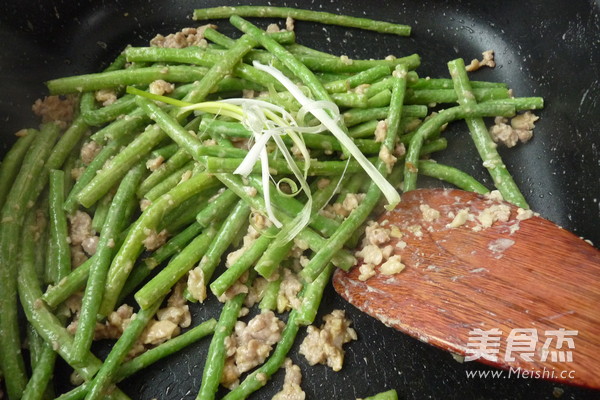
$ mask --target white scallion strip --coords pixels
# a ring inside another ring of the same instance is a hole
[[[275,240],[278,245],[291,241],[309,223],[312,209],[312,195],[307,181],[308,171],[310,164],[310,155],[301,136],[295,131],[299,128],[293,116],[283,108],[263,101],[251,99],[229,99],[221,101],[232,106],[242,106],[244,117],[241,121],[252,133],[254,142],[245,158],[233,173],[248,177],[256,162],[260,160],[263,194],[267,216],[275,226],[282,229]],[[266,145],[271,138],[273,139],[307,197],[307,201],[301,211],[290,224],[284,227],[282,223],[277,219],[273,211],[270,199],[270,175]],[[305,161],[305,171],[300,171],[293,157],[280,136],[287,133],[301,153]]]
[[[389,209],[394,207],[400,202],[400,196],[398,192],[364,155],[356,146],[351,139],[345,134],[336,121],[328,112],[324,110],[322,105],[318,107],[311,107],[310,105],[316,102],[310,99],[288,78],[280,71],[273,67],[264,65],[254,60],[253,64],[255,68],[267,72],[280,82],[292,95],[298,101],[302,107],[308,107],[307,110],[325,126],[329,130],[357,161],[381,191],[386,198]]]

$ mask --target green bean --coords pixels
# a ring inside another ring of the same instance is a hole
[[[195,161],[190,161],[182,167],[177,170],[157,184],[151,189],[145,193],[144,198],[145,198],[151,201],[155,200],[162,195],[170,190],[174,187],[181,181],[183,176],[187,174],[191,174],[195,167]]]
[[[122,334],[114,345],[97,373],[91,381],[85,400],[96,400],[104,398],[105,394],[109,387],[114,382],[120,366],[135,342],[141,334],[158,309],[162,302],[163,298],[157,298],[154,304],[149,308],[140,310],[136,315],[136,318],[132,319],[126,327]]]
[[[418,169],[417,165],[419,156],[420,149],[424,141],[431,137],[434,133],[438,132],[442,125],[453,121],[457,119],[472,116],[482,117],[483,116],[510,116],[514,115],[514,106],[493,101],[473,105],[467,108],[459,106],[446,109],[424,122],[412,137],[406,155],[404,177],[404,191],[409,191],[415,189]]]
[[[344,245],[351,237],[358,227],[362,225],[373,209],[381,197],[381,193],[377,185],[371,181],[365,197],[356,209],[344,220],[339,228],[319,251],[313,256],[309,262],[300,273],[306,281],[311,282],[316,279],[325,268],[332,258]],[[394,72],[394,81],[390,111],[387,120],[388,122],[386,135],[381,145],[382,151],[392,152],[395,145],[398,127],[402,114],[403,103],[406,86],[406,81],[407,71],[406,67],[402,66]],[[385,176],[391,172],[391,167],[387,165],[381,160],[377,160],[376,165],[377,169]]]
[[[235,67],[247,52],[255,46],[256,42],[247,35],[243,35],[240,39],[238,39],[233,47],[225,52],[224,57],[212,66],[206,74],[192,89],[183,99],[185,102],[195,103],[203,101],[219,81],[233,72]],[[179,111],[174,114],[178,119],[189,113]],[[179,143],[177,140],[173,139],[175,142]]]
[[[145,98],[137,96],[136,101],[142,111],[148,114],[157,124],[156,126],[161,127],[171,138],[175,142],[186,151],[193,156],[200,153],[203,146],[202,144],[194,134],[187,131],[177,122],[177,120],[163,111],[155,104]]]
[[[38,200],[35,211],[37,220],[39,223],[37,230],[38,233],[36,237],[37,247],[35,264],[35,268],[39,281],[43,283],[46,287],[46,280],[48,265],[48,254],[50,245],[49,218],[49,197],[47,189]],[[47,286],[51,287],[53,283]]]
[[[311,219],[309,225],[316,231],[326,237],[331,236],[339,226],[338,222],[323,216],[318,213],[329,201],[333,196],[338,183],[341,179],[341,176],[332,176],[329,184],[324,188],[317,191],[313,195],[313,201],[311,213]],[[300,201],[294,198],[281,195],[271,184],[270,197],[272,204],[280,210],[285,210],[293,215],[299,214],[302,210],[304,206]],[[264,195],[262,181],[256,177],[249,177],[250,184],[256,188],[260,193]]]
[[[62,134],[54,146],[44,166],[31,197],[36,198],[42,192],[47,184],[50,170],[56,169],[57,170],[61,168],[67,159],[71,155],[73,150],[81,141],[83,136],[87,131],[88,127],[79,116],[73,122],[69,128]]]
[[[19,172],[7,197],[0,214],[1,221],[0,228],[0,310],[0,360],[9,396],[19,398],[24,390],[27,380],[23,358],[21,352],[21,345],[17,315],[17,282],[18,266],[17,259],[19,252],[19,241],[14,238],[19,238],[26,211],[36,199],[33,195],[34,189],[40,179],[43,172],[44,164],[60,131],[56,124],[45,124],[27,152]]]
[[[75,182],[75,178],[73,176],[73,170],[82,166],[82,161],[79,157],[79,153],[77,151],[73,151],[69,156],[63,165],[62,169],[64,172],[64,181],[65,197],[69,194],[73,187]],[[77,148],[81,148],[81,144],[75,147]]]
[[[172,146],[176,150],[174,154],[172,154],[166,162],[161,164],[156,170],[141,183],[137,191],[137,196],[141,198],[164,179],[183,166],[193,158],[185,150],[180,148],[176,143],[172,143],[166,146]],[[187,130],[197,131],[200,125],[202,118],[197,116],[183,127]],[[159,156],[156,150],[152,152],[152,157]]]
[[[65,200],[65,209],[70,215],[76,210],[78,203],[77,197],[83,188],[90,183],[107,161],[117,153],[123,145],[124,145],[131,139],[127,137],[108,142],[90,163],[76,182]]]
[[[24,251],[21,255],[22,262],[18,274],[19,295],[28,321],[44,339],[48,343],[58,352],[65,361],[73,366],[80,376],[86,379],[91,379],[102,363],[93,354],[88,353],[86,357],[86,361],[84,366],[80,367],[74,364],[71,351],[73,343],[73,338],[67,331],[57,317],[42,303],[37,300],[43,295],[40,288],[40,283],[36,275],[33,263],[35,248],[30,242],[34,235],[23,235],[24,243],[23,249]]]
[[[385,78],[373,83],[373,84],[366,88],[365,93],[370,98],[386,90],[391,90],[393,85],[394,80],[392,76]],[[412,70],[411,73],[415,73]]]
[[[37,130],[30,129],[21,131],[23,133],[4,157],[2,164],[0,166],[0,210],[4,204],[4,203],[16,176],[18,173],[24,158],[32,143],[38,134]]]
[[[325,268],[332,256],[351,238],[353,233],[362,225],[380,199],[380,193],[378,189],[375,185],[369,185],[365,198],[361,202],[359,206],[344,220],[338,230],[328,241],[319,252],[314,255],[309,262],[299,274],[307,281],[311,282],[316,279]]]
[[[120,184],[109,209],[106,220],[101,231],[97,249],[92,262],[87,283],[83,297],[73,348],[73,356],[76,361],[83,362],[90,348],[93,339],[97,316],[101,303],[108,271],[116,242],[129,201],[135,197],[135,190],[144,170],[144,163],[139,164],[129,171]]]
[[[353,138],[364,138],[373,137],[374,133],[379,121],[375,119],[371,120],[357,124],[356,124],[349,129],[349,136]]]
[[[113,120],[122,115],[128,114],[136,108],[135,99],[133,95],[124,95],[111,104],[97,109],[89,110],[82,112],[82,116],[85,122],[91,126],[98,126]],[[84,95],[91,94],[90,92],[84,94]]]
[[[315,280],[308,285],[306,287],[302,294],[302,303],[298,311],[297,322],[300,325],[311,325],[314,321],[324,292],[327,285],[330,281],[335,268],[332,264],[328,264]]]
[[[43,399],[48,389],[52,389],[49,384],[52,378],[56,355],[51,345],[45,341],[32,326],[27,324],[28,344],[32,360],[31,364],[32,372],[30,380],[28,381],[21,398],[26,400]],[[21,263],[26,263],[30,265],[35,265],[36,259],[36,248],[40,243],[41,237],[38,232],[41,226],[37,224],[38,214],[31,211],[26,218],[21,240]]]
[[[93,113],[97,109],[96,105],[95,92],[86,92],[81,95],[80,100],[80,114],[83,118],[86,123],[92,126],[101,124],[95,124],[96,121],[88,121],[88,115]],[[124,68],[126,64],[126,59],[122,53],[103,71],[106,72],[118,70]]]
[[[420,78],[412,82],[409,82],[408,85],[411,89],[453,89],[454,85],[451,79],[439,78]],[[471,81],[472,87],[480,89],[483,88],[502,88],[506,89],[509,87],[504,83],[491,82],[483,81]]]
[[[268,34],[237,15],[233,15],[230,19],[231,23],[246,34],[251,36],[272,54],[266,53],[272,59],[273,55],[288,68],[299,79],[310,89],[315,99],[320,100],[331,101],[331,98],[321,83],[308,68],[305,64],[299,62],[297,58],[282,46],[273,40]]]
[[[44,342],[42,348],[37,365],[33,368],[31,377],[26,386],[21,399],[24,400],[40,400],[46,397],[47,389],[52,389],[49,385],[54,373],[54,368],[56,357],[56,353],[48,343]]]
[[[447,148],[447,140],[444,138],[439,138],[437,139],[431,140],[424,144],[421,149],[421,155],[427,155],[436,152],[444,150]]]
[[[171,143],[156,149],[151,152],[150,157],[152,158],[156,158],[161,157],[164,159],[169,159],[174,155],[176,154],[179,149],[179,148],[175,143]],[[198,122],[198,127],[200,122],[201,118],[197,116]]]
[[[94,92],[85,92],[80,96],[79,107],[79,114],[83,116],[85,114],[91,113],[96,110],[97,106]],[[85,121],[85,116],[84,119]],[[92,125],[94,124],[89,124]]]
[[[216,231],[215,227],[208,227],[188,245],[176,256],[153,278],[139,290],[136,292],[134,297],[142,309],[150,307],[155,301],[155,299],[166,295],[172,288],[206,253],[214,238]]]
[[[170,234],[175,234],[192,223],[196,220],[196,216],[199,212],[207,207],[210,198],[216,194],[219,189],[218,187],[213,187],[196,196],[189,199],[182,203],[178,210],[174,210],[165,216],[162,225]]]
[[[420,104],[443,103],[455,103],[457,99],[456,91],[452,89],[425,89],[415,90],[409,89],[406,98],[406,104]],[[508,89],[502,88],[475,88],[473,91],[476,101],[481,102],[492,100],[506,99],[509,98],[509,93]]]
[[[182,183],[169,192],[162,196],[149,206],[132,226],[122,245],[113,260],[110,267],[102,305],[100,311],[100,315],[107,315],[114,307],[123,286],[134,264],[135,259],[139,256],[148,233],[156,229],[164,215],[192,196],[216,185],[218,181],[212,176],[201,173]]]
[[[205,282],[209,282],[216,268],[219,264],[222,256],[232,242],[235,237],[242,229],[247,222],[250,211],[249,206],[244,201],[239,201],[229,215],[224,221],[206,253],[202,258],[198,266],[203,272]]]
[[[261,311],[270,310],[277,310],[277,301],[281,283],[282,277],[280,273],[276,279],[270,281],[265,289],[261,300],[259,304],[259,308]]]
[[[389,113],[389,107],[379,107],[381,108],[353,109],[343,113],[344,123],[349,127],[356,125],[363,122],[374,120],[380,120],[386,118]],[[427,114],[428,110],[426,106],[420,105],[408,105],[403,108],[402,117],[411,117],[424,118]]]
[[[114,194],[112,190],[107,193],[100,199],[96,205],[95,211],[92,220],[92,229],[97,232],[101,231],[106,219]]]
[[[39,335],[33,326],[29,324],[26,324],[26,335],[27,345],[29,352],[31,368],[34,369],[39,362],[42,350],[42,346],[44,342],[43,338]]]
[[[137,197],[142,197],[158,184],[173,173],[188,163],[192,158],[188,152],[180,148],[171,158],[161,165],[146,178],[140,185],[137,192]]]
[[[218,277],[210,284],[210,289],[216,297],[220,296],[242,276],[245,272],[249,270],[254,263],[260,258],[267,249],[278,231],[277,227],[271,226],[263,231],[259,237],[243,252],[241,256]]]
[[[115,88],[120,86],[149,84],[156,80],[160,79],[171,82],[191,82],[202,79],[207,73],[206,68],[193,66],[155,66],[142,68],[121,70],[66,77],[47,81],[46,84],[51,94],[62,94],[92,91],[109,88]]]
[[[332,101],[338,106],[342,108],[365,108],[369,107],[369,101],[368,97],[364,94],[352,92],[345,93],[332,93],[331,96]]]
[[[370,19],[339,15],[330,13],[284,7],[244,6],[236,7],[220,7],[200,9],[195,10],[193,16],[194,20],[206,20],[222,18],[228,18],[235,15],[250,17],[285,18],[290,17],[297,20],[310,21],[341,26],[371,30],[382,33],[388,33],[406,36],[410,36],[410,27],[406,25],[402,25],[380,21],[375,21]]]
[[[67,276],[54,285],[50,285],[41,297],[44,302],[52,309],[56,308],[74,293],[83,288],[88,277],[89,271],[93,258],[92,257],[75,269]]]
[[[238,177],[227,174],[215,174],[215,177],[233,191],[249,205],[253,208],[265,213],[265,204],[263,199],[258,196],[251,196],[245,191],[245,187]],[[298,239],[305,241],[313,251],[318,251],[325,244],[325,240],[319,234],[307,227],[302,230],[298,235]],[[341,249],[332,261],[338,267],[347,269],[354,265],[355,261],[354,257],[347,251]],[[279,210],[274,210],[278,219],[284,224],[288,223],[292,221],[292,217],[282,212],[276,212]]]
[[[379,393],[373,396],[368,397],[363,399],[366,400],[398,400],[398,396],[396,390],[392,389],[391,390]]]
[[[331,93],[342,93],[363,84],[369,84],[391,73],[390,67],[386,65],[378,65],[360,72],[343,79],[325,83],[323,86]]]
[[[337,58],[336,55],[321,51],[317,50],[313,48],[302,45],[298,43],[293,43],[285,46],[285,48],[293,54],[298,55],[310,55],[318,57],[333,58]],[[338,79],[332,79],[331,81],[344,79],[346,77],[338,76]]]
[[[131,47],[126,50],[127,60],[134,61],[167,62],[174,63],[194,64],[206,67],[211,67],[218,63],[222,54],[226,51],[220,51],[217,53],[211,52],[201,47],[189,46],[191,47],[180,48],[140,47]],[[234,66],[232,72],[236,75],[249,80],[250,81],[243,81],[246,85],[242,87],[238,86],[237,89],[246,89],[263,90],[264,86],[265,82],[274,82],[267,75],[244,63]],[[214,91],[218,92],[223,90],[225,82],[234,82],[230,79],[222,78],[207,94]],[[262,86],[256,86],[254,82],[260,83]]]
[[[220,135],[228,137],[248,138],[252,137],[252,132],[244,127],[240,122],[232,122],[215,119],[204,119],[200,125],[200,131],[209,131],[216,135]],[[302,133],[301,136],[306,146],[311,149],[320,149],[328,151],[338,151],[342,150],[342,146],[336,138],[330,135],[325,134],[307,133]],[[355,140],[355,144],[363,153],[368,154],[378,153],[379,148],[379,144],[372,140]],[[286,135],[281,138],[287,145],[293,145],[293,141]]]
[[[235,44],[235,40],[219,32],[215,29],[209,27],[204,30],[204,37],[208,40],[225,48],[230,48]]]
[[[485,166],[493,180],[495,185],[503,196],[504,199],[522,208],[529,208],[527,203],[502,160],[496,148],[497,146],[493,141],[482,118],[478,118],[468,117],[466,120],[473,141]],[[467,107],[473,107],[477,102],[473,98],[471,87],[464,64],[463,59],[457,59],[448,63],[448,67],[454,83],[454,88],[458,97],[458,103]]]
[[[377,66],[385,66],[390,68],[394,68],[398,65],[404,65],[411,69],[416,69],[420,64],[420,58],[418,54],[413,54],[409,56],[392,59],[369,60],[346,59],[300,54],[292,54],[301,63],[312,71],[340,73],[352,73],[361,72]],[[258,61],[264,64],[271,64],[273,61],[273,56],[268,53],[257,51],[253,51],[247,56],[246,60]],[[283,59],[278,60],[291,70],[291,68]],[[231,18],[237,20],[238,15]]]
[[[349,179],[347,179],[345,184],[341,187],[335,203],[342,203],[346,198],[348,194],[353,194],[361,192],[365,182],[368,182],[368,176],[363,173],[356,173],[358,174],[351,175]]]
[[[166,134],[157,126],[151,125],[141,134],[137,137],[124,149],[114,156],[114,158],[108,161],[108,165],[105,164],[85,187],[83,187],[77,196],[79,203],[88,208],[93,205],[115,185],[127,172],[130,169],[144,157],[157,145],[166,138]]]
[[[214,333],[217,323],[215,319],[212,318],[194,327],[182,334],[169,340],[154,348],[150,349],[144,353],[125,363],[120,367],[117,373],[118,379],[121,380],[143,369],[159,360],[180,350],[191,344],[196,342],[206,336]]]
[[[209,226],[202,226],[194,222],[185,229],[174,236],[164,245],[158,249],[149,257],[144,260],[144,264],[152,269],[164,261],[171,256],[178,253],[195,237],[202,232],[202,229]]]
[[[84,134],[88,131],[89,127],[83,120],[81,117],[77,117],[64,133],[60,137],[58,141],[53,148],[51,153],[44,167],[47,174],[51,169],[61,169],[65,161],[71,154],[76,145],[80,142]],[[41,192],[47,181],[47,176],[38,182],[37,193]]]
[[[194,134],[187,131],[178,123],[176,119],[163,111],[154,103],[143,97],[138,97],[136,100],[140,106],[157,124],[164,131],[177,143],[189,153],[197,160],[202,160],[202,157],[208,156],[223,157],[245,157],[247,151],[233,147],[219,146],[205,146]]]
[[[227,301],[223,307],[212,338],[208,351],[202,375],[201,387],[196,398],[198,400],[206,400],[213,399],[217,391],[224,367],[226,355],[225,344],[225,340],[232,332],[245,298],[246,293],[240,293]]]
[[[513,105],[516,111],[531,110],[541,109],[544,107],[544,103],[543,98],[539,97],[519,97],[517,98],[503,99],[495,101],[496,103],[501,104]]]
[[[389,106],[391,99],[391,89],[386,89],[367,99],[367,108],[377,108]]]
[[[136,109],[123,117],[112,122],[103,128],[94,133],[91,137],[91,139],[99,143],[106,142],[109,144],[113,141],[122,140],[123,137],[132,135],[132,134],[137,133],[145,127],[150,120],[143,111]]]
[[[190,226],[172,238],[164,245],[157,250],[149,257],[143,260],[143,262],[137,264],[132,271],[123,287],[119,300],[120,302],[128,295],[134,291],[151,273],[154,268],[173,255],[178,254],[198,235],[202,232],[203,227],[196,223],[192,223]]]
[[[90,269],[94,256],[92,257],[76,268],[67,276],[59,281],[56,285],[49,285],[42,298],[50,308],[54,309],[58,306],[73,294],[83,288],[88,278]],[[123,230],[124,223],[129,222],[129,217],[124,217],[120,228],[122,232],[118,236],[118,240],[115,245],[115,249],[119,248],[124,238],[128,232],[128,230]],[[126,214],[131,211],[126,210]]]
[[[490,192],[487,188],[472,177],[466,173],[455,168],[432,161],[424,160],[420,160],[418,163],[418,169],[421,174],[449,182],[459,188],[467,191],[471,191],[483,194]]]
[[[217,321],[212,318],[171,339],[149,350],[122,364],[115,375],[115,380],[118,382],[136,373],[162,359],[173,354],[205,337],[213,333]],[[69,392],[58,397],[57,400],[70,400],[83,399],[89,388],[89,382],[85,382]]]
[[[316,70],[315,75],[323,84],[325,84],[339,80],[344,80],[351,76],[353,74],[349,73],[339,73],[321,72],[317,71]]]
[[[210,223],[221,216],[226,215],[227,211],[231,209],[236,203],[238,199],[237,195],[230,190],[227,189],[219,194],[216,198],[212,199],[206,207],[196,215],[196,219],[200,226],[206,227],[210,225]]]
[[[70,246],[68,240],[68,235],[67,218],[64,211],[64,172],[60,170],[51,170],[49,182],[49,210],[50,222],[49,226],[50,232],[50,243],[48,247],[48,258],[46,270],[46,282],[55,284],[70,273],[71,269],[71,257]]]
[[[326,187],[318,191],[313,197],[313,202],[311,212],[312,217],[309,226],[325,236],[330,236],[340,227],[338,222],[325,217],[318,213],[329,201],[333,196],[341,177],[335,177]],[[276,241],[271,243],[264,253],[257,262],[254,269],[263,277],[270,278],[279,266],[282,261],[288,256],[295,242],[290,240],[287,244],[279,245]],[[282,196],[273,190],[271,200],[275,206],[281,210],[286,210],[296,215],[300,213],[303,207],[301,203],[295,199]],[[262,188],[258,179],[254,178],[250,178],[251,184],[260,191]]]
[[[257,390],[264,386],[269,378],[280,368],[289,352],[292,347],[299,329],[299,325],[296,320],[298,315],[297,310],[292,310],[289,315],[286,325],[282,333],[281,338],[272,354],[266,362],[247,376],[241,384],[223,397],[223,400],[233,400],[244,399]]]
[[[344,171],[347,173],[355,173],[363,170],[361,165],[356,161],[319,161],[311,160],[308,170],[308,176],[320,176],[341,175]],[[238,167],[242,163],[243,159],[233,158],[205,157],[199,157],[200,162],[206,167],[206,172],[211,173],[233,173]],[[280,159],[271,159],[269,162],[269,169],[272,175],[290,175],[293,173],[287,161]],[[259,160],[253,167],[252,173],[259,174],[261,171],[262,165]],[[297,161],[296,164],[300,170],[304,170],[305,165],[305,161]]]

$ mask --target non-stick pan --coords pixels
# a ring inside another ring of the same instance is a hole
[[[469,61],[489,49],[495,50],[497,66],[474,73],[476,79],[507,82],[518,96],[543,96],[546,103],[532,141],[508,151],[501,150],[504,159],[534,210],[560,225],[600,244],[600,43],[600,2],[592,0],[562,0],[458,1],[430,0],[416,1],[342,0],[285,2],[273,0],[269,4],[303,7],[397,22],[412,25],[413,33],[410,39],[302,22],[296,22],[297,40],[307,45],[354,58],[384,57],[389,54],[404,55],[416,52],[422,56],[421,76],[448,77],[446,62],[459,56]],[[3,153],[14,140],[13,133],[23,127],[37,126],[29,108],[35,99],[46,94],[43,81],[55,77],[99,71],[128,44],[143,45],[157,33],[166,34],[197,23],[190,20],[192,9],[233,3],[213,0],[113,0],[61,0],[33,1],[3,0],[0,5],[0,115]],[[309,367],[303,357],[298,357],[296,344],[291,356],[304,372],[302,385],[309,399],[354,399],[392,388],[397,390],[401,398],[420,399],[552,399],[561,395],[566,399],[600,399],[599,392],[521,377],[492,377],[494,369],[471,362],[459,363],[449,354],[388,328],[344,302],[330,289],[323,300],[322,313],[338,308],[345,309],[359,334],[359,340],[347,345],[344,369],[337,373],[324,366]],[[136,375],[119,386],[134,399],[195,399],[209,342],[204,341]],[[466,126],[458,125],[446,133],[450,147],[436,158],[440,161],[459,167],[486,183],[490,184],[469,140]],[[283,374],[281,370],[267,386],[251,398],[257,399],[269,398],[281,388]],[[219,314],[217,304],[210,304],[193,308],[194,319],[199,320]],[[55,377],[58,391],[68,389],[68,368],[61,365]],[[235,34],[225,20],[218,23],[225,32]],[[468,371],[478,371],[489,376],[467,377]]]

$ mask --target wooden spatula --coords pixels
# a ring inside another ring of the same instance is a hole
[[[377,266],[375,275],[362,281],[358,265],[349,272],[337,271],[333,280],[336,291],[353,305],[386,324],[426,342],[466,357],[508,370],[507,374],[542,378],[600,389],[600,252],[590,244],[545,219],[536,216],[526,219],[527,214],[507,203],[460,190],[424,189],[406,193],[397,209],[382,215],[378,222],[392,235],[378,247],[392,246],[393,254],[400,255],[405,268],[401,272],[390,275],[383,275]],[[507,222],[496,221],[487,229],[494,210],[502,217],[502,211],[511,213]],[[472,219],[461,225],[458,220],[465,216]]]

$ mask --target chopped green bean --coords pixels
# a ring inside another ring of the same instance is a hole
[[[222,310],[211,341],[203,370],[200,390],[196,398],[198,400],[208,400],[213,399],[217,391],[223,370],[226,356],[225,345],[225,340],[232,332],[245,298],[246,293],[241,293],[226,302]]]
[[[250,208],[243,201],[239,201],[230,214],[225,220],[220,228],[206,253],[202,258],[198,266],[203,271],[205,282],[209,282],[215,270],[219,264],[224,253],[230,245],[237,234],[242,230],[243,226],[247,223],[250,212]]]
[[[94,378],[91,380],[86,399],[91,400],[96,400],[103,399],[109,387],[115,380],[119,368],[129,351],[158,309],[162,302],[163,298],[157,298],[152,306],[146,309],[143,309],[136,313],[136,317],[130,321],[104,361]]]
[[[23,133],[4,157],[1,165],[0,166],[0,210],[3,206],[14,180],[18,173],[24,158],[32,143],[38,134],[37,130],[29,129],[21,131]]]
[[[233,15],[237,15],[247,17],[285,18],[290,17],[298,20],[318,22],[328,24],[371,30],[382,33],[390,33],[402,36],[410,36],[410,26],[380,21],[375,21],[370,19],[339,15],[325,12],[283,7],[249,6],[238,6],[236,7],[220,7],[200,9],[195,10],[193,16],[194,20],[202,20],[224,18],[229,18]]]
[[[98,312],[102,301],[107,275],[120,227],[130,199],[134,198],[135,190],[144,170],[144,163],[140,163],[130,171],[129,171],[122,181],[110,206],[106,220],[101,231],[97,249],[92,262],[87,283],[83,297],[74,341],[73,356],[76,361],[83,362],[90,349],[94,334]]]
[[[483,161],[483,165],[487,168],[493,180],[495,185],[502,194],[504,199],[522,208],[529,208],[528,204],[507,169],[500,156],[483,120],[484,119],[471,117],[466,119],[472,138],[479,153]],[[463,59],[457,59],[448,63],[448,67],[454,83],[454,88],[457,94],[459,104],[469,107],[473,107],[477,102],[473,99],[471,87],[464,64]]]
[[[117,154],[103,166],[85,187],[83,187],[77,196],[77,200],[85,207],[89,207],[93,205],[103,196],[136,164],[143,158],[157,145],[166,138],[166,134],[157,126],[151,124],[142,134],[137,137],[124,149]]]
[[[424,160],[420,160],[418,163],[418,169],[421,174],[446,181],[464,190],[471,191],[483,194],[490,192],[487,188],[472,177],[464,172],[452,167],[432,161]]]
[[[139,256],[147,236],[156,230],[162,218],[169,210],[173,209],[192,196],[216,185],[218,181],[212,176],[201,173],[180,184],[170,191],[162,196],[149,206],[132,226],[123,244],[115,256],[110,267],[103,301],[100,311],[100,315],[106,315],[113,310],[122,288],[134,264],[135,259]]]
[[[131,139],[127,137],[123,137],[123,138],[111,141],[105,145],[89,164],[76,182],[65,200],[65,209],[70,215],[76,210],[78,203],[77,197],[83,188],[88,185],[102,168],[108,160],[116,154],[120,149],[124,145]]]
[[[409,191],[416,188],[416,183],[418,168],[417,164],[421,147],[424,141],[439,130],[443,124],[468,116],[510,116],[514,115],[514,106],[493,101],[484,103],[476,104],[467,108],[459,106],[443,110],[423,123],[412,137],[406,154],[404,176],[404,191]]]
[[[164,268],[135,294],[135,298],[142,309],[146,309],[154,303],[155,299],[166,295],[171,289],[206,253],[214,238],[216,230],[213,226],[205,229],[203,233],[198,236],[177,255],[170,261],[168,265]]]
[[[108,142],[108,146],[115,141],[123,140],[123,138],[139,132],[141,130],[147,125],[150,120],[143,111],[136,109],[121,118],[117,119],[95,133],[91,137],[91,139],[99,143]]]
[[[145,193],[144,198],[151,201],[155,200],[159,197],[166,193],[178,184],[182,179],[183,175],[190,176],[195,168],[195,161],[190,161],[174,172],[159,183],[157,184],[151,189]]]
[[[64,172],[60,170],[50,170],[49,189],[49,216],[50,222],[49,227],[50,233],[49,237],[48,256],[46,271],[46,282],[55,284],[70,273],[71,269],[71,258],[70,245],[68,241],[68,234],[67,219],[64,209]]]
[[[9,396],[17,398],[21,396],[26,384],[27,379],[23,357],[21,353],[21,344],[17,314],[18,310],[17,301],[17,282],[18,266],[17,259],[19,252],[19,239],[28,204],[37,200],[32,195],[42,173],[44,164],[60,131],[56,124],[48,124],[43,126],[41,131],[30,147],[24,159],[20,170],[7,197],[1,213],[2,224],[0,226],[0,309],[0,360]]]
[[[366,400],[398,400],[398,396],[396,390],[392,389],[392,390],[387,391],[376,394],[376,395],[365,398],[363,399]]]
[[[121,86],[144,84],[149,84],[156,80],[160,79],[171,82],[185,82],[187,83],[202,79],[207,73],[207,69],[202,67],[190,66],[154,66],[151,67],[121,70],[74,76],[50,80],[46,84],[51,94],[62,94],[93,91],[108,88],[113,88]]]
[[[264,199],[257,196],[251,196],[246,192],[245,187],[238,178],[229,174],[215,174],[215,177],[233,191],[249,205],[255,209],[265,212],[265,206]],[[298,235],[298,239],[305,241],[313,251],[317,251],[324,246],[325,240],[323,237],[311,229],[306,226]],[[344,269],[349,269],[355,262],[355,258],[348,251],[340,250],[332,260],[335,265]],[[288,223],[292,221],[292,217],[282,212],[276,212],[276,217],[284,224]]]

